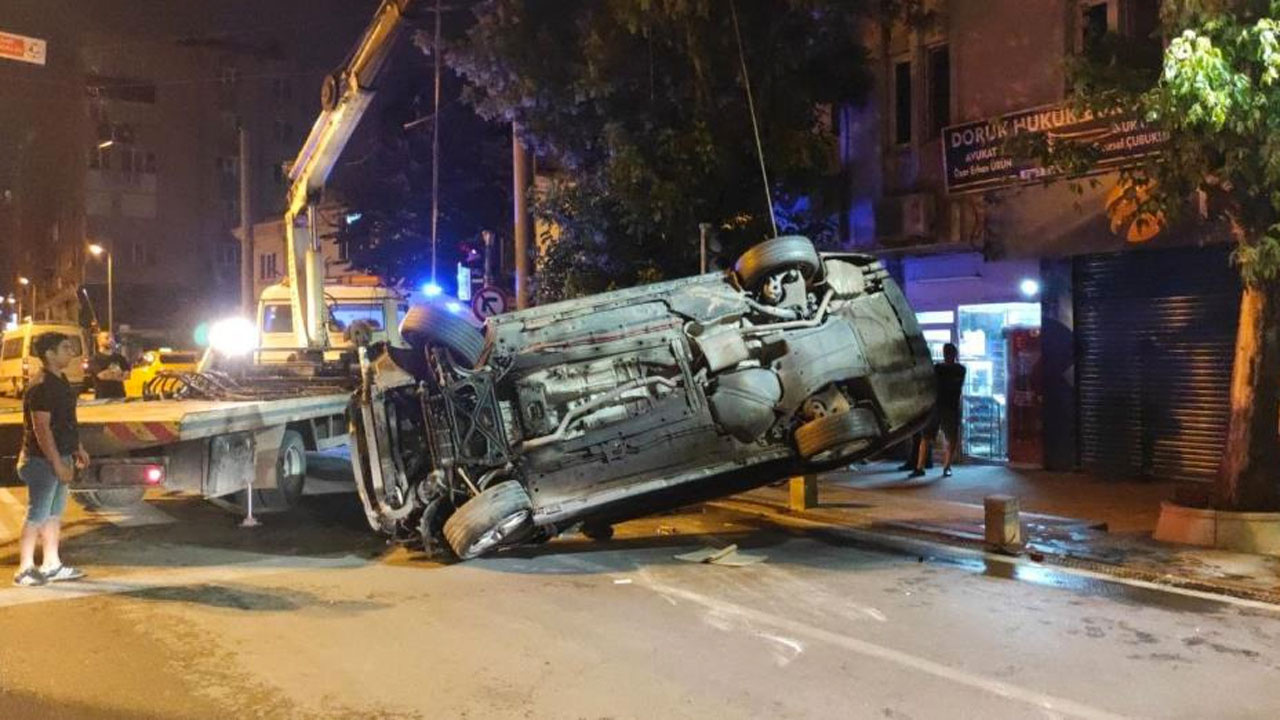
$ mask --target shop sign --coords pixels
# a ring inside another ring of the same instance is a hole
[[[946,127],[942,135],[944,169],[948,194],[975,192],[1051,178],[1055,172],[1042,166],[1034,159],[1015,157],[1006,150],[1007,139],[1019,133],[1047,134],[1049,138],[1092,143],[1100,149],[1095,171],[1102,172],[1134,163],[1141,158],[1160,151],[1168,140],[1168,134],[1131,115],[1121,113],[1099,114],[1076,110],[1066,105],[1055,105],[1012,113],[1002,117]]]

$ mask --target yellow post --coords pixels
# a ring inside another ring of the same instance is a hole
[[[789,481],[789,506],[792,511],[802,511],[818,506],[818,492],[816,476],[812,475],[792,476]]]

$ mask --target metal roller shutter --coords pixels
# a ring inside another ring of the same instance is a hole
[[[1210,480],[1216,475],[1229,420],[1229,390],[1241,290],[1238,274],[1230,265],[1228,247],[1208,247],[1084,256],[1075,260],[1078,411],[1081,463],[1087,470],[1105,475],[1146,476],[1165,479]]]

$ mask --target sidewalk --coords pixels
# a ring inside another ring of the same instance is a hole
[[[1011,494],[1020,500],[1028,557],[1048,564],[1065,565],[1135,579],[1280,604],[1280,557],[1246,554],[1155,542],[1151,537],[1159,514],[1160,502],[1173,496],[1175,483],[1101,480],[1087,475],[1014,469],[1003,466],[969,465],[955,467],[952,478],[942,478],[938,467],[923,478],[910,482],[894,463],[874,463],[820,476],[818,506],[796,514],[804,519],[869,531],[926,539],[972,548],[983,548],[983,496],[994,494]],[[775,512],[790,513],[788,488],[784,484],[754,490],[729,500]]]

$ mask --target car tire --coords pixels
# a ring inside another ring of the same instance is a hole
[[[142,502],[146,491],[146,487],[122,487],[93,490],[77,491],[72,494],[77,503],[87,510],[93,511],[126,508]]]
[[[446,309],[432,304],[419,304],[411,306],[401,325],[400,332],[403,339],[421,353],[429,345],[437,345],[448,349],[454,356],[456,360],[469,368],[477,366],[484,347],[484,336],[472,326]]]
[[[847,411],[827,415],[808,422],[797,428],[794,435],[798,452],[803,461],[815,464],[822,464],[842,459],[866,448],[881,432],[874,412],[866,408],[853,408]]]
[[[455,511],[444,524],[444,536],[456,555],[463,560],[472,559],[520,538],[531,529],[532,504],[528,493],[518,481],[510,480],[491,486],[472,498]]]
[[[754,289],[769,276],[783,270],[798,269],[807,278],[816,274],[821,266],[821,259],[810,240],[802,236],[782,236],[755,245],[742,254],[734,265],[734,270],[743,288]]]
[[[302,434],[295,430],[285,430],[276,461],[276,487],[254,489],[253,508],[255,512],[285,512],[295,509],[299,504],[304,491],[307,468],[307,460],[305,444]],[[234,494],[234,502],[241,507],[245,506],[244,490]]]

